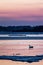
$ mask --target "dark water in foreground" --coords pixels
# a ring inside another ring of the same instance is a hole
[[[25,62],[29,62],[30,63],[35,62],[39,62],[39,60],[43,60],[43,55],[39,55],[35,56],[0,56],[0,59],[4,60],[2,59],[7,60],[18,61]]]

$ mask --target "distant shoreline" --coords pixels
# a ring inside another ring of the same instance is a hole
[[[39,25],[41,26],[0,26],[0,32],[43,32],[43,25]]]

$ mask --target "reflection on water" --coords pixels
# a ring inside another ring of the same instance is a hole
[[[40,55],[41,54],[42,56],[43,52],[43,40],[0,40],[0,55]],[[30,48],[29,50],[29,45],[33,46],[33,48]]]
[[[18,40],[23,39],[43,39],[43,34],[38,34],[40,33],[35,34],[34,32],[34,34],[26,33],[20,33],[22,34],[18,33],[20,34],[16,33],[18,34],[14,33],[16,34],[0,34],[0,40],[6,40],[4,39],[8,40],[11,39],[9,40],[17,39],[15,40],[20,39]]]

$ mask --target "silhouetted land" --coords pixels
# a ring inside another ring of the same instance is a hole
[[[31,63],[34,62],[40,62],[38,61],[43,60],[43,55],[38,55],[34,56],[0,56],[0,60],[9,60],[16,61],[27,62]]]
[[[10,26],[4,27],[6,26],[0,26],[0,32],[43,32],[43,25],[41,26],[32,26],[34,27],[30,26]]]

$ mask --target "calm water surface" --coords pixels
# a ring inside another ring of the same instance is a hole
[[[43,55],[43,40],[0,40],[0,55],[25,55],[27,56],[32,55]],[[33,49],[29,49],[29,45],[32,45],[33,47]]]

